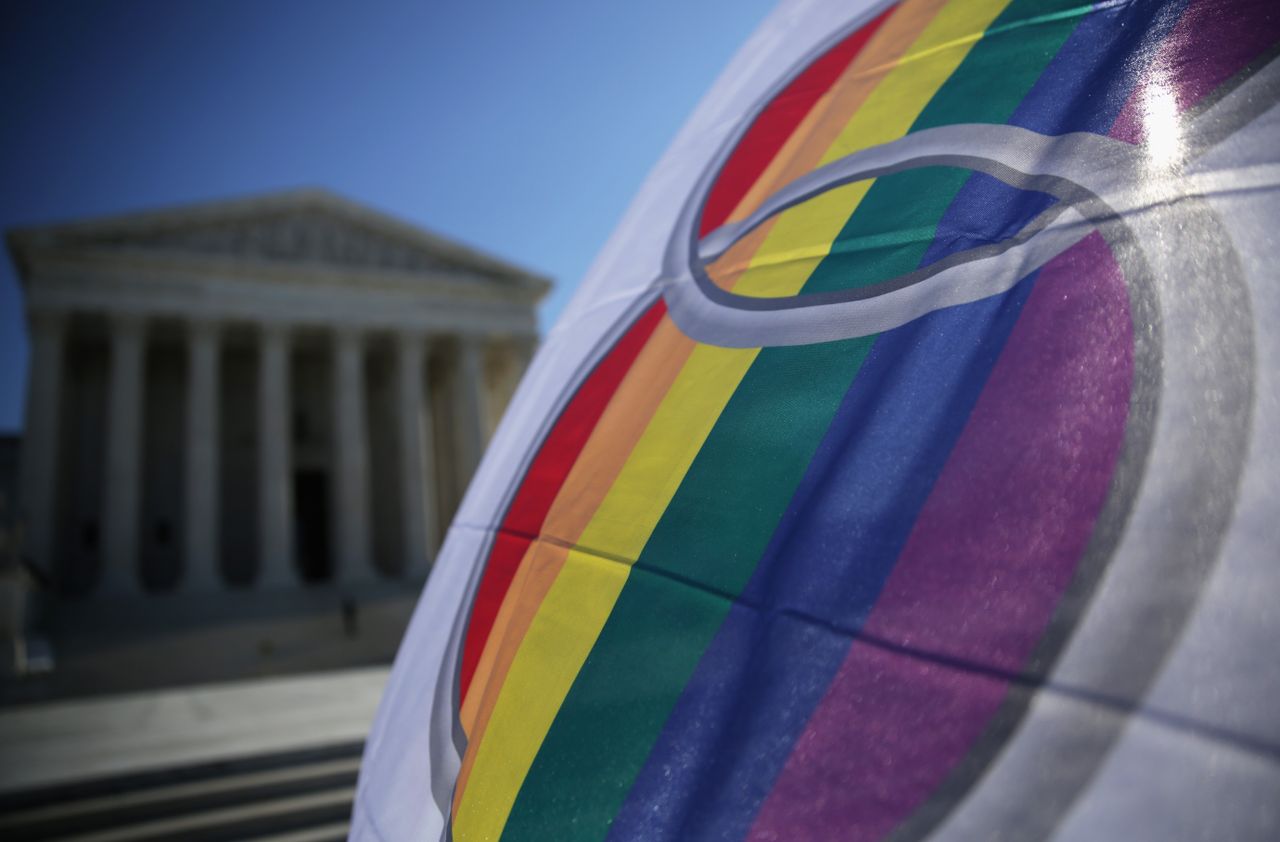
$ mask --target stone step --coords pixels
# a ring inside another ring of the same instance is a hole
[[[356,743],[116,777],[8,794],[0,800],[0,838],[13,842],[57,839],[69,842],[127,842],[179,838],[193,842],[265,838],[303,842],[344,837],[358,772],[360,744]]]
[[[181,816],[66,837],[52,837],[63,842],[157,842],[161,840],[181,839],[187,842],[224,842],[253,839],[286,831],[299,831],[319,825],[342,821],[349,818],[354,795],[354,786],[340,789]]]
[[[312,828],[256,838],[253,842],[346,842],[351,824],[345,821]]]

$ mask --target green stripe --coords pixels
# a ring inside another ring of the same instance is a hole
[[[972,173],[965,169],[933,167],[888,175],[877,180],[834,241],[829,256],[820,263],[802,290],[806,293],[847,289],[890,278],[916,268],[933,241],[937,224]],[[1076,1],[1016,0],[992,24],[987,33],[928,104],[912,126],[912,131],[962,123],[1005,124],[1083,16]],[[893,268],[869,274],[869,265]],[[993,79],[1006,83],[998,90],[992,90]]]
[[[517,798],[504,833],[504,839],[591,839],[602,838],[664,721],[733,600],[745,584],[873,340],[869,338],[805,347],[771,349],[757,358],[715,425],[639,558],[601,634],[564,702]]]
[[[598,840],[604,837],[662,727],[732,603],[750,577],[874,338],[762,351],[726,407],[641,554],[611,614],[547,734],[513,806],[503,837],[514,840]],[[1037,30],[1037,49],[1029,50],[1025,37],[983,38],[929,104],[914,128],[942,123],[1007,120],[1079,18]],[[969,173],[937,169],[877,181],[838,238],[840,246],[864,245],[893,230],[934,230]],[[805,291],[871,284],[916,268],[930,240],[891,244],[885,239],[857,254],[857,284],[839,257],[822,261]],[[996,29],[1043,11],[1045,3],[1016,0],[991,27]],[[1006,82],[1000,92],[988,90],[992,77]]]

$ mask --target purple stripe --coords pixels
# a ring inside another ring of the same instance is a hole
[[[1021,670],[1072,577],[1106,495],[1122,442],[1133,375],[1133,328],[1125,282],[1103,238],[1097,233],[1045,268],[991,380],[919,520],[865,628],[868,634],[905,646],[1011,672]]]
[[[742,599],[732,609],[683,692],[611,828],[610,839],[698,838],[738,841],[744,837],[841,663],[906,543],[918,515],[1036,278],[1026,278],[999,306],[1000,319],[985,311],[997,301],[984,301],[931,316],[879,338],[825,439]],[[1146,0],[1088,15],[1075,29],[1009,120],[1038,132],[1107,131],[1129,95],[1142,62],[1177,23],[1186,3]],[[956,251],[995,241],[1017,230],[1041,209],[1042,196],[1016,190],[990,177],[973,175],[943,218],[923,265]],[[811,801],[834,797],[828,789],[809,793]],[[973,354],[980,343],[988,343],[995,355]]]
[[[1011,670],[1019,670],[1038,641],[1081,556],[1105,497],[1122,441],[1132,378],[1132,328],[1125,282],[1104,240],[1097,233],[1045,266],[983,394],[920,515],[900,559],[864,628],[868,636]],[[856,641],[803,734],[752,828],[752,839],[879,839],[920,804],[964,755],[1005,697],[1004,683],[907,658]],[[839,780],[840,798],[814,799],[812,793],[828,791]]]
[[[1139,144],[1145,139],[1145,105],[1149,91],[1157,85],[1168,89],[1176,98],[1179,112],[1190,108],[1235,74],[1274,46],[1280,38],[1280,7],[1272,0],[1247,0],[1243,2],[1225,3],[1218,0],[1199,0],[1190,6],[1153,57],[1150,71],[1128,100],[1111,133],[1113,137]]]

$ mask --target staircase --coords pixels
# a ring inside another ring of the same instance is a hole
[[[346,838],[362,747],[359,741],[87,780],[0,794],[0,839],[10,842],[57,840],[64,842],[119,842],[257,840],[264,842],[337,842]]]

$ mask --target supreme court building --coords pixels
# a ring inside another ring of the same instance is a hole
[[[19,506],[27,557],[51,575],[59,594],[85,599],[282,590],[317,583],[344,585],[387,579],[421,582],[484,446],[532,353],[537,337],[536,305],[550,287],[547,280],[323,191],[297,192],[11,232],[8,243],[25,289],[31,350],[27,415],[21,450]]]

